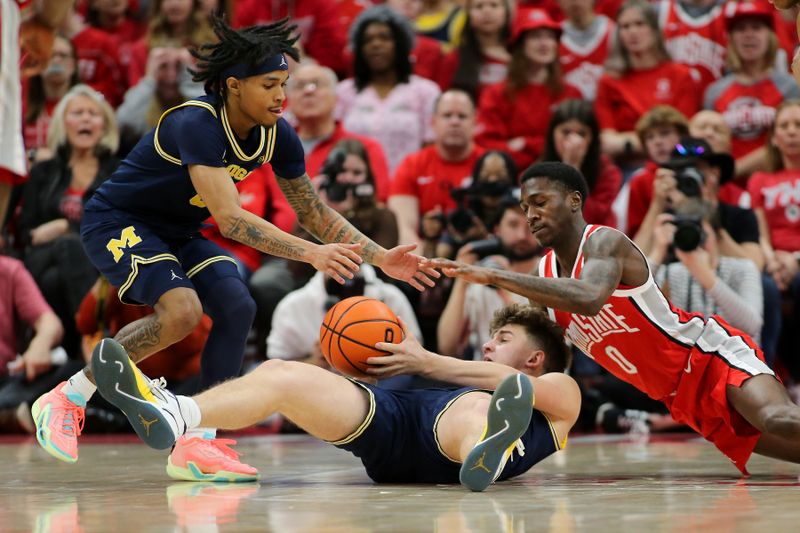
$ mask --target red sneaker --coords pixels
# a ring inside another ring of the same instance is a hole
[[[168,460],[167,473],[172,479],[192,481],[215,481],[238,482],[257,481],[259,476],[256,468],[238,461],[239,454],[228,446],[233,445],[237,442],[231,439],[206,439],[198,437],[191,437],[184,435],[178,439]]]

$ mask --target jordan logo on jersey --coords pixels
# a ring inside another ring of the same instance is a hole
[[[175,270],[171,270],[171,281],[177,279],[183,279],[183,278],[177,275],[174,271]]]
[[[610,335],[618,333],[631,333],[640,332],[638,328],[629,326],[625,321],[625,317],[615,314],[613,310],[613,304],[607,302],[596,316],[587,316],[572,314],[572,320],[567,329],[567,334],[570,340],[582,351],[587,354],[591,353],[592,346]]]

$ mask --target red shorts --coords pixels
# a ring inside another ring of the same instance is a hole
[[[727,398],[727,385],[741,387],[744,382],[755,375],[765,374],[775,376],[764,361],[763,353],[749,336],[733,328],[718,317],[713,317],[708,320],[706,328],[695,346],[691,349],[689,361],[675,392],[664,400],[675,421],[688,425],[712,443],[733,462],[742,473],[747,475],[746,464],[762,434],[730,405]]]

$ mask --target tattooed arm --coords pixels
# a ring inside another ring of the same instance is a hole
[[[277,183],[291,206],[297,214],[299,223],[308,231],[323,243],[358,243],[362,245],[361,255],[364,260],[379,267],[386,250],[367,237],[335,210],[322,201],[318,195],[307,174],[294,179],[286,179],[276,176]]]
[[[199,165],[189,165],[189,172],[193,185],[214,218],[222,235],[252,247],[268,254],[309,263],[317,269],[331,276],[338,281],[344,282],[344,277],[352,278],[362,258],[354,251],[358,246],[336,245],[321,246],[284,232],[272,224],[241,207],[238,192],[225,168],[211,167]]]

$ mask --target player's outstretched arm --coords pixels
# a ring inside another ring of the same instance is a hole
[[[399,319],[405,337],[401,343],[377,343],[376,348],[389,352],[390,355],[369,358],[367,362],[374,366],[367,370],[369,374],[381,378],[399,375],[420,375],[433,380],[447,382],[466,387],[474,387],[486,390],[494,390],[509,375],[519,373],[516,368],[493,362],[464,360],[440,355],[424,349],[404,322]],[[580,409],[580,391],[574,379],[562,373],[553,372],[537,377],[527,376],[534,385],[534,404],[537,409],[559,420],[569,421],[571,426],[576,420]]]
[[[619,284],[622,275],[624,259],[628,254],[630,245],[626,238],[617,231],[599,231],[584,244],[584,264],[580,279],[564,278],[547,278],[466,264],[444,259],[435,259],[430,261],[431,266],[442,269],[443,273],[450,277],[460,277],[470,282],[500,287],[524,296],[534,303],[548,307],[589,316],[597,314]]]
[[[320,241],[327,243],[356,243],[361,245],[360,255],[367,262],[381,269],[389,276],[406,282],[419,290],[424,290],[424,285],[434,286],[433,278],[439,278],[439,273],[427,265],[425,258],[410,252],[417,246],[413,245],[403,245],[387,250],[375,243],[356,228],[346,219],[320,199],[307,174],[291,180],[282,178],[276,176],[277,182],[288,201],[297,214],[299,223]]]
[[[198,165],[189,165],[189,171],[192,183],[214,218],[223,236],[240,242],[268,254],[309,263],[318,270],[329,275],[341,283],[347,278],[352,278],[362,260],[358,253],[360,245],[346,244],[330,244],[321,246],[287,233],[268,222],[241,207],[238,193],[225,168],[221,168]]]

